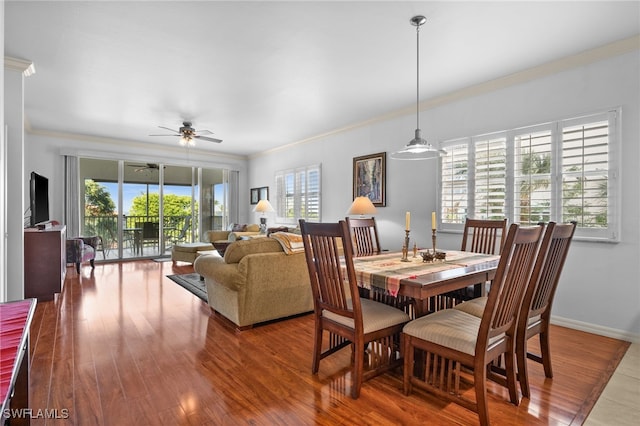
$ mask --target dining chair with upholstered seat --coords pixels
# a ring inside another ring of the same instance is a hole
[[[300,225],[313,295],[315,330],[312,373],[316,374],[319,369],[320,360],[346,347],[352,348],[351,398],[358,399],[363,381],[401,365],[400,348],[400,335],[402,328],[410,319],[407,313],[388,305],[360,297],[353,265],[353,249],[349,230],[345,221],[334,223],[310,223],[300,219]],[[324,350],[324,331],[328,332],[327,346]],[[365,355],[367,367],[365,372]]]
[[[559,280],[576,227],[576,222],[561,224],[550,222],[547,226],[530,281],[527,287],[519,315],[516,336],[516,352],[517,368],[521,391],[524,397],[530,397],[530,388],[528,378],[527,358],[542,364],[547,378],[553,378],[551,362],[549,338],[549,329],[552,304]],[[459,304],[454,308],[480,317],[483,313],[487,298],[483,297]],[[527,345],[528,340],[537,334],[539,338],[541,355],[528,352]]]
[[[486,381],[488,366],[495,360],[504,356],[506,367],[506,379],[500,383],[506,386],[512,403],[518,405],[515,360],[515,338],[518,314],[533,267],[544,227],[522,227],[512,224],[507,235],[482,318],[454,309],[446,309],[411,321],[402,329],[404,365],[403,387],[405,395],[409,394],[414,386],[424,389],[440,397],[456,403],[477,413],[482,425],[489,424]],[[463,396],[460,390],[460,384],[467,379],[466,369],[472,369],[472,375],[475,400]],[[421,356],[416,357],[416,350],[420,351]]]
[[[380,254],[382,250],[381,247],[375,218],[354,218],[346,217],[345,219],[350,233],[355,257],[367,256]],[[393,296],[384,291],[376,291],[374,288],[370,289],[359,287],[360,296],[393,306],[403,310],[413,316],[415,308],[415,300],[410,297],[399,295]]]
[[[472,219],[466,218],[461,245],[461,251],[466,251],[485,254],[494,255],[500,254],[507,232],[507,219]],[[483,287],[484,283],[480,283],[473,286],[447,293],[443,296],[457,303],[472,299],[483,295]],[[448,304],[449,308],[453,304]]]
[[[379,254],[381,250],[377,227],[375,218],[355,218],[345,217],[353,243],[354,255],[355,257],[375,254]]]

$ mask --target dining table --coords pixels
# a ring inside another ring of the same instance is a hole
[[[434,310],[429,301],[433,298],[451,291],[490,281],[494,278],[500,256],[453,250],[438,250],[447,254],[444,260],[424,261],[419,252],[415,257],[410,253],[403,262],[401,252],[385,252],[380,254],[352,258],[357,281],[359,286],[366,289],[386,294],[393,297],[401,296],[415,300],[415,317],[423,316]]]

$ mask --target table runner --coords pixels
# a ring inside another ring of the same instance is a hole
[[[419,254],[415,259],[410,254],[407,262],[401,262],[401,253],[395,252],[371,256],[358,257],[353,259],[356,276],[359,286],[369,289],[373,287],[384,290],[393,296],[397,296],[400,286],[400,281],[404,279],[415,278],[419,276],[482,263],[499,258],[499,256],[495,256],[461,251],[446,251],[446,261],[423,262],[422,258]]]

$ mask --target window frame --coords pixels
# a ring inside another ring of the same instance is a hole
[[[616,243],[620,241],[621,214],[619,207],[621,190],[620,173],[621,140],[620,136],[621,108],[617,107],[608,110],[556,121],[517,128],[505,131],[493,132],[470,137],[458,138],[442,142],[441,147],[446,150],[451,147],[467,145],[467,184],[466,193],[467,210],[460,223],[444,222],[443,201],[443,164],[445,160],[441,159],[438,165],[438,192],[437,197],[438,225],[441,232],[461,233],[464,226],[464,217],[478,218],[475,213],[476,153],[476,141],[488,140],[502,135],[506,136],[506,188],[504,211],[509,223],[513,223],[516,216],[515,194],[516,190],[516,137],[529,133],[532,134],[547,131],[551,134],[550,198],[549,221],[563,222],[563,179],[567,174],[562,171],[563,149],[563,129],[577,125],[595,123],[599,121],[608,121],[607,151],[608,155],[606,172],[607,178],[607,226],[598,228],[578,227],[574,236],[575,240],[606,242]]]

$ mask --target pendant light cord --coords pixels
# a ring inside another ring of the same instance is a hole
[[[420,67],[419,62],[420,57],[419,56],[419,35],[420,25],[416,25],[416,37],[417,41],[416,45],[417,47],[416,54],[417,58],[416,89],[416,114],[417,120],[416,129],[419,129],[420,126],[419,123],[419,71]]]

